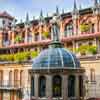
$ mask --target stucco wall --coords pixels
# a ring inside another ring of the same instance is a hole
[[[100,60],[93,60],[89,59],[91,60],[86,61],[88,60],[82,61],[81,62],[81,66],[85,68],[86,70],[85,74],[86,76],[85,80],[87,80],[88,80],[88,83],[85,81],[86,92],[86,96],[87,98],[90,97],[99,97],[100,99]],[[94,69],[95,69],[95,80],[97,80],[93,83],[91,83],[90,79],[91,75],[90,72],[91,68]]]

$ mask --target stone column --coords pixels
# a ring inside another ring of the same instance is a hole
[[[52,97],[52,76],[50,75],[46,75],[46,96],[48,97]]]
[[[78,19],[74,18],[76,19],[73,19],[73,25],[74,35],[77,35],[78,33]]]
[[[73,53],[75,53],[76,49],[76,45],[75,41],[72,41],[73,45]]]
[[[11,31],[8,31],[8,39],[10,45],[11,42]]]
[[[39,41],[43,40],[42,39],[42,25],[39,25]]]
[[[32,43],[34,40],[35,35],[34,37],[34,35],[35,33],[33,28],[31,29],[32,35]]]
[[[64,35],[64,28],[63,21],[61,21],[60,24],[60,31],[61,35],[60,33],[61,37],[60,35],[61,39]]]
[[[75,97],[79,100],[79,75],[76,74],[75,77]]]
[[[12,34],[11,44],[13,45],[15,41],[15,32],[14,31],[10,34]]]
[[[99,53],[100,55],[100,43],[99,38],[95,38],[94,42],[95,40],[95,44],[97,48],[97,53]]]
[[[39,90],[38,92],[39,89],[38,84],[38,80],[39,76],[40,75],[36,74],[34,76],[34,88],[35,86],[34,95],[37,99],[38,98]]]
[[[63,100],[67,100],[68,98],[68,76],[67,75],[63,75],[62,78],[62,94]]]
[[[99,28],[98,23],[98,17],[99,16],[95,15],[95,22],[94,20],[95,24],[95,31],[97,34],[98,30],[98,26]]]
[[[3,35],[2,33],[4,32],[0,31],[0,47],[2,47]]]
[[[14,93],[13,90],[10,94],[11,100],[14,100]]]
[[[1,97],[3,97],[3,93],[4,92],[0,91],[0,100],[4,99]]]
[[[25,41],[24,39],[25,43],[27,43],[28,37],[28,28],[26,26],[25,33]]]

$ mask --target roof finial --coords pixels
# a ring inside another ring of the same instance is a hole
[[[56,6],[56,14],[59,15],[59,8],[60,7]]]
[[[81,10],[82,9],[82,5],[80,3],[79,10]]]
[[[74,6],[73,10],[76,11],[77,9],[76,0],[74,0]]]
[[[64,9],[62,9],[62,14],[64,14]]]
[[[39,25],[43,25],[44,21],[43,14],[43,12],[41,8],[39,20]]]
[[[12,24],[12,29],[14,32],[16,25],[16,19],[14,17]]]
[[[98,1],[97,0],[93,0],[94,5],[95,7],[98,3]]]
[[[43,18],[43,12],[41,8],[40,15],[40,20],[44,19]]]
[[[76,0],[74,0],[74,6],[72,14],[72,18],[75,19],[77,19],[79,16],[79,10],[77,9],[77,5]]]
[[[47,17],[49,17],[48,13],[47,12]]]
[[[26,16],[26,20],[25,24],[28,25],[29,25],[29,15],[27,11]]]
[[[23,21],[24,20],[20,19],[20,23],[23,23]]]
[[[58,20],[58,16],[54,15],[51,21],[52,26],[51,30],[52,34],[52,40],[55,41],[59,41],[59,33]]]

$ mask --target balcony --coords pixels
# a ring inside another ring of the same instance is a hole
[[[2,45],[6,47],[10,45],[10,41],[8,40],[4,41],[3,42],[2,44],[4,44]]]
[[[0,90],[10,90],[8,91],[15,90],[20,90],[22,88],[20,84],[20,81],[15,81],[15,83],[11,82],[10,83],[8,79],[7,81],[4,81],[0,82]],[[12,83],[13,83],[13,84],[12,85]]]

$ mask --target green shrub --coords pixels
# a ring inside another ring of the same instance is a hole
[[[84,54],[88,53],[95,54],[97,53],[97,47],[95,46],[83,45],[79,47],[76,51],[78,53]]]
[[[0,61],[15,61],[19,62],[28,60],[37,56],[38,54],[38,52],[34,51],[28,51],[26,52],[21,52],[14,54],[6,54],[0,55]]]

